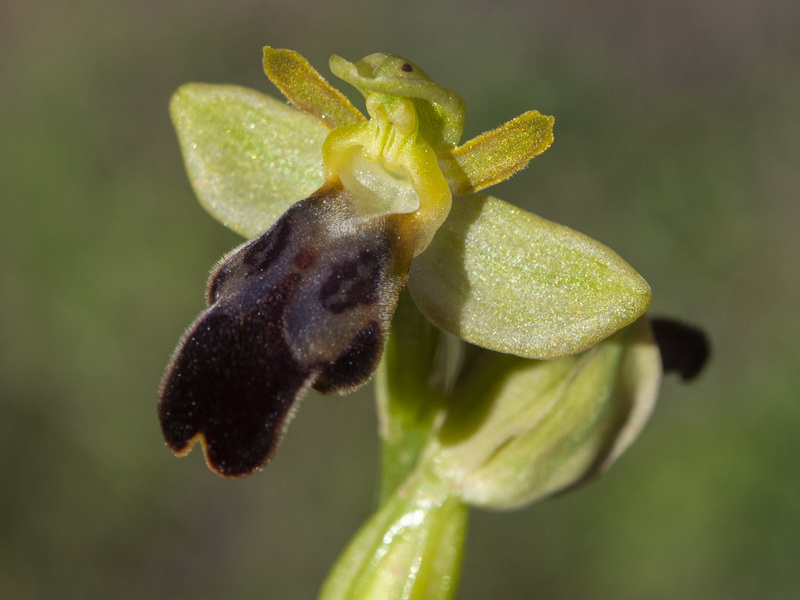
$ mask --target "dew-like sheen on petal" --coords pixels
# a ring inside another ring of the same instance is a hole
[[[413,260],[408,287],[417,306],[435,325],[472,343],[493,350],[531,358],[548,359],[569,355],[590,347],[639,317],[649,305],[651,294],[648,284],[628,263],[604,245],[567,227],[546,220],[490,196],[473,195],[454,198],[450,214],[426,251]]]
[[[170,113],[177,132],[190,180],[201,203],[208,212],[226,226],[248,238],[259,235],[271,227],[294,202],[308,196],[323,184],[321,144],[329,131],[318,120],[271,97],[240,86],[191,83],[184,85],[175,92],[170,103]]]

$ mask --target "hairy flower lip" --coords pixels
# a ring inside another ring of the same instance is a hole
[[[341,186],[331,186],[294,205],[269,231],[237,248],[218,265],[208,282],[208,307],[187,330],[165,374],[160,393],[159,413],[167,444],[181,456],[200,440],[209,466],[223,476],[238,477],[257,471],[271,459],[298,401],[309,386],[324,393],[345,392],[364,384],[377,367],[397,298],[407,276],[410,253],[397,243],[398,215],[366,221],[352,208],[350,195]]]

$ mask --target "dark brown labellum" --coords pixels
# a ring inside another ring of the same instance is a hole
[[[697,377],[709,360],[710,352],[710,344],[708,338],[704,332],[697,328],[672,319],[664,318],[652,318],[651,323],[654,336],[660,351],[664,373],[678,373],[683,381],[688,381]]]
[[[329,187],[294,205],[268,232],[236,249],[220,263],[210,278],[207,291],[208,306],[183,336],[163,379],[158,413],[167,445],[178,454],[188,453],[195,441],[202,441],[209,466],[223,476],[238,477],[251,473],[269,462],[300,395],[310,386],[325,393],[349,391],[366,382],[376,368],[383,349],[387,329],[408,270],[409,256],[395,245],[397,238],[390,217],[364,221],[352,212],[345,190]]]

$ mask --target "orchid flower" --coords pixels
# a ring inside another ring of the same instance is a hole
[[[478,192],[514,174],[553,143],[553,118],[531,111],[462,144],[465,104],[455,92],[432,81],[415,63],[391,54],[373,54],[353,64],[335,54],[329,62],[332,73],[365,95],[367,117],[294,51],[264,48],[264,72],[294,107],[255,91],[231,85],[186,84],[173,95],[171,110],[189,175],[199,200],[214,217],[249,240],[222,259],[209,278],[206,307],[180,341],[163,380],[158,411],[167,444],[177,455],[187,454],[196,441],[201,441],[209,467],[226,478],[251,474],[269,462],[300,397],[309,387],[324,393],[350,391],[366,383],[379,365],[401,291],[407,287],[416,309],[435,326],[470,343],[509,356],[500,371],[511,377],[518,360],[539,359],[536,373],[520,384],[540,390],[545,404],[579,389],[547,386],[588,365],[619,364],[630,348],[619,340],[651,335],[643,329],[592,351],[590,358],[540,362],[583,353],[642,316],[650,303],[650,287],[631,266],[606,246],[573,230]],[[447,443],[445,468],[460,475],[469,502],[490,504],[494,488],[482,482],[512,475],[499,459],[484,467],[472,458],[494,455],[496,447],[480,447]],[[513,506],[570,483],[566,480],[545,489],[525,489],[499,503]],[[512,432],[514,412],[496,417]],[[635,433],[605,454],[610,461]],[[531,451],[521,441],[506,453]],[[636,417],[637,432],[649,408]],[[654,384],[645,393],[654,400]]]

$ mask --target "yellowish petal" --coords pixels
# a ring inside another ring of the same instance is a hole
[[[364,122],[365,118],[342,93],[333,87],[297,52],[285,49],[277,49],[265,46],[263,50],[263,67],[266,75],[294,106],[317,119],[329,130],[340,126]]]
[[[526,166],[531,159],[545,151],[553,143],[553,132],[554,118],[535,111],[529,111],[493,130],[483,133],[451,151],[440,153],[439,162],[454,194],[459,195],[473,193],[511,177],[515,173]]]

